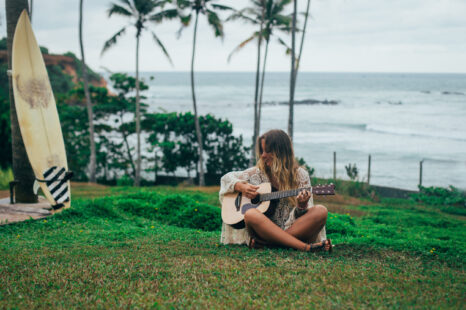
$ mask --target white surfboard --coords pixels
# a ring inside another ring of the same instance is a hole
[[[15,102],[19,125],[27,154],[36,178],[43,192],[48,200],[53,206],[63,204],[66,208],[70,207],[70,184],[67,177],[68,166],[62,132],[54,97],[43,58],[33,32],[27,12],[24,10],[20,16],[15,31],[12,50],[12,77]]]

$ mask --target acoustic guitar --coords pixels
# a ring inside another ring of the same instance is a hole
[[[282,191],[272,191],[271,183],[261,183],[257,191],[259,194],[252,200],[242,195],[241,192],[230,193],[225,195],[222,202],[222,211],[221,213],[223,222],[237,229],[243,228],[245,227],[244,220],[244,215],[248,209],[254,208],[264,214],[270,213],[271,201],[289,197],[296,196],[303,190],[312,191],[312,194],[317,195],[335,195],[335,184],[323,185],[318,185],[314,186]]]

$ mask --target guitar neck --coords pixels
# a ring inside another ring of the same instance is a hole
[[[272,200],[285,198],[289,197],[296,196],[303,190],[307,190],[309,191],[313,188],[309,187],[305,187],[301,188],[295,189],[290,190],[273,192],[265,194],[261,194],[260,197],[260,201],[267,201]]]

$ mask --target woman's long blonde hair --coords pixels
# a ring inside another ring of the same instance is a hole
[[[281,130],[275,129],[268,131],[259,137],[258,137],[256,145],[257,167],[268,176],[271,181],[274,180],[279,188],[276,190],[286,190],[298,188],[297,172],[299,165],[295,159],[294,152],[291,140],[287,133]],[[262,158],[261,156],[264,151],[262,148],[262,140],[265,140],[265,152],[273,154],[272,164],[269,167]],[[296,204],[296,198],[293,197],[288,198],[291,203]]]

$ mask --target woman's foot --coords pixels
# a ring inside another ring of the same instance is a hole
[[[267,244],[266,242],[258,238],[254,237],[253,236],[250,240],[249,244],[249,248],[254,249],[259,249],[264,248]]]
[[[330,239],[327,239],[321,242],[310,244],[306,247],[306,251],[309,252],[317,252],[324,251],[330,253],[332,252],[332,244]]]

